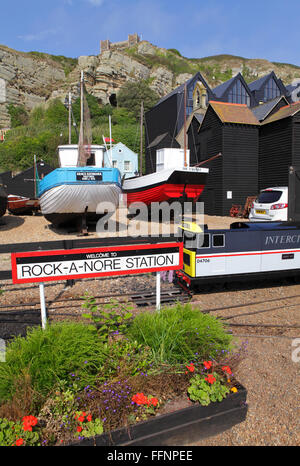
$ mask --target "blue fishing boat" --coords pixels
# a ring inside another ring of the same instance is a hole
[[[91,145],[91,129],[89,125],[89,115],[87,103],[84,96],[83,73],[81,79],[81,119],[78,145],[71,144],[69,139],[69,145],[58,146],[59,167],[38,181],[38,194],[41,211],[47,220],[56,226],[60,226],[76,222],[81,230],[86,232],[86,225],[89,220],[98,220],[105,212],[112,213],[117,209],[122,191],[120,171],[112,166],[109,156],[104,157],[105,145]]]
[[[119,197],[121,193],[121,175],[118,169],[108,167],[90,166],[82,167],[70,166],[58,168],[54,170],[39,181],[39,197],[41,212],[47,220],[56,226],[77,222],[79,224],[100,218],[106,212],[114,212],[119,204]]]

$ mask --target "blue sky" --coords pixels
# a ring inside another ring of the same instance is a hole
[[[155,45],[166,48],[177,48],[185,57],[194,58],[226,53],[251,58],[264,58],[274,61],[290,63],[300,66],[300,14],[299,0],[255,0],[249,1],[237,0],[69,0],[1,0],[0,44],[22,51],[37,51],[72,57],[83,55],[95,55],[99,53],[99,44],[101,39],[109,39],[111,42],[125,40],[129,33],[137,32],[141,37]]]

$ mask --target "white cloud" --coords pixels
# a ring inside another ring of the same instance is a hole
[[[104,2],[106,0],[85,0],[89,3],[94,6],[101,6]]]
[[[28,42],[33,41],[39,41],[43,40],[49,36],[54,35],[58,32],[57,31],[53,29],[47,29],[49,30],[40,31],[40,32],[22,35],[19,35],[18,38],[20,39]]]

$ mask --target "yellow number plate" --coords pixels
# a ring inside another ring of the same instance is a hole
[[[266,211],[264,210],[256,210],[256,213],[259,214],[266,214]]]

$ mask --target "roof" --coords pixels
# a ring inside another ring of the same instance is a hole
[[[223,123],[249,124],[250,125],[259,125],[260,123],[252,112],[247,106],[246,104],[237,104],[221,102],[210,101],[210,105]]]
[[[283,119],[294,115],[300,111],[300,101],[299,101],[292,104],[287,105],[281,108],[275,113],[266,119],[262,124],[266,124]]]
[[[270,73],[254,81],[249,84],[248,85],[249,89],[252,91],[256,90],[260,90],[261,88],[270,77],[273,76],[273,72]]]
[[[210,89],[210,88],[207,83],[199,71],[196,74],[184,83],[172,90],[170,93],[163,97],[158,101],[154,107],[155,107],[170,97],[176,94],[178,94],[184,92],[184,88],[186,84],[187,87],[192,81],[196,79],[202,82],[204,86],[208,89]]]
[[[287,89],[288,96],[292,96],[292,94],[295,90],[299,89],[299,90],[296,95],[297,99],[298,98],[300,97],[300,82],[296,82],[298,83],[291,83],[290,85],[286,86],[286,91]]]
[[[147,147],[149,148],[157,146],[169,133],[167,132],[157,136]]]
[[[192,116],[195,117],[200,124],[201,124],[204,118],[204,114],[196,113]]]
[[[137,155],[136,153],[129,148],[123,143],[121,142],[117,142],[119,143],[114,144],[110,150],[110,148],[109,146],[105,152],[105,153],[109,153],[111,149],[113,153],[120,149],[121,146],[124,150],[125,150],[127,154],[131,153],[133,155]]]
[[[285,103],[288,104],[288,102],[284,96],[280,96],[263,104],[261,104],[251,109],[257,119],[260,121],[264,120],[274,108],[280,101],[282,99],[284,99]]]
[[[213,91],[215,95],[215,96],[219,98],[223,96],[224,93],[231,84],[236,78],[236,76],[234,76],[234,77],[223,83],[214,88]]]

